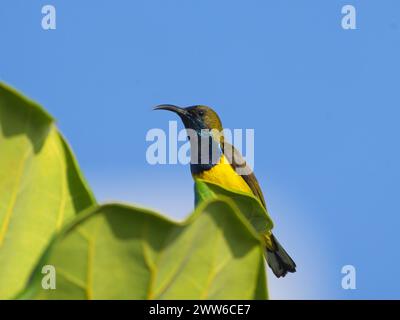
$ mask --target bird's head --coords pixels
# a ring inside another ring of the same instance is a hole
[[[156,110],[166,110],[171,111],[177,114],[181,119],[186,129],[190,129],[195,131],[198,135],[202,135],[207,130],[214,132],[212,134],[216,140],[219,140],[222,135],[223,128],[219,117],[215,111],[209,107],[203,105],[199,105],[182,108],[174,105],[164,104],[165,105],[160,105],[154,108]]]
[[[154,108],[156,110],[167,110],[176,113],[181,119],[186,129],[187,136],[190,141],[191,151],[191,169],[192,173],[200,172],[204,170],[207,170],[214,166],[220,159],[224,143],[223,128],[220,120],[216,112],[207,106],[199,105],[182,108],[174,105],[164,104],[166,105],[160,105]]]

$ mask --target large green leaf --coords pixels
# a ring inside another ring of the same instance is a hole
[[[265,230],[260,227],[264,221],[264,228],[270,228],[267,212],[258,210],[256,199],[245,195],[236,195],[218,187],[205,184],[197,190],[197,197],[202,202],[194,213],[183,223],[173,222],[147,210],[121,205],[93,206],[95,201],[78,168],[73,155],[55,126],[52,118],[37,104],[23,97],[7,86],[0,84],[0,298],[9,298],[20,292],[20,298],[54,299],[107,299],[111,298],[130,299],[174,299],[178,298],[241,299],[267,299],[265,267],[261,242],[256,231]],[[55,265],[57,290],[45,290],[42,286],[42,269],[44,265]],[[85,209],[87,213],[76,214]],[[21,290],[27,282],[26,290]],[[242,215],[241,209],[248,220]]]
[[[26,290],[19,298],[55,299],[267,299],[265,267],[262,247],[258,236],[245,218],[241,215],[236,206],[230,199],[222,200],[212,199],[201,204],[187,220],[181,223],[173,222],[151,211],[123,205],[111,204],[95,208],[80,216],[75,222],[56,237],[39,263]],[[44,276],[41,272],[44,265],[53,265],[56,271],[56,289],[43,289],[41,283]]]
[[[245,216],[258,233],[265,233],[273,228],[273,222],[267,211],[258,199],[252,195],[245,193],[228,189],[220,185],[209,182],[199,179],[197,179],[195,183],[195,198],[196,204],[200,203],[205,200],[215,198],[222,196],[232,199],[239,208],[240,212]]]
[[[32,269],[54,233],[58,230],[78,212],[94,203],[94,198],[85,183],[81,175],[71,152],[53,123],[53,119],[38,105],[22,96],[4,84],[0,83],[0,298],[9,298],[15,295],[25,284]]]

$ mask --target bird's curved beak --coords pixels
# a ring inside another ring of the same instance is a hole
[[[162,104],[164,105],[159,105],[153,108],[153,110],[164,110],[171,111],[179,115],[180,116],[186,117],[188,114],[187,110],[186,110],[183,108],[174,105],[166,104]]]

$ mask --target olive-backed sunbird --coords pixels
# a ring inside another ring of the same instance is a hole
[[[156,110],[167,110],[176,113],[182,120],[187,132],[194,133],[195,140],[188,134],[191,147],[191,162],[190,167],[193,178],[199,178],[211,182],[219,184],[228,188],[252,194],[257,197],[266,209],[264,197],[258,182],[254,174],[246,164],[240,153],[230,144],[224,141],[222,122],[216,112],[207,106],[199,105],[182,108],[174,105],[164,104],[153,108]],[[279,243],[270,230],[268,233],[262,235],[265,245],[265,254],[267,262],[276,277],[284,277],[287,273],[296,271],[296,264],[284,249]],[[219,152],[216,157],[210,154],[214,151],[212,147],[202,148],[200,145],[204,139],[208,139],[212,142],[209,146],[216,145]],[[242,175],[237,169],[241,166],[245,166]],[[203,151],[211,153],[205,157],[201,153]],[[197,151],[197,155],[192,154]],[[208,161],[200,161],[206,159]]]

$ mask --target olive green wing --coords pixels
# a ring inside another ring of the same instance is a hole
[[[222,145],[222,150],[225,156],[233,168],[245,181],[252,191],[255,196],[259,199],[264,207],[266,207],[265,200],[262,191],[258,182],[251,168],[247,164],[240,152],[232,145],[224,141]],[[243,170],[237,170],[241,168]]]

